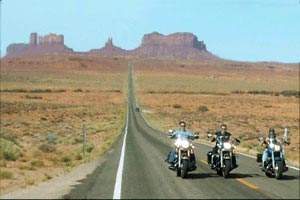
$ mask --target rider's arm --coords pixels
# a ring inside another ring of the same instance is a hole
[[[216,141],[217,135],[217,134],[216,132],[213,136],[213,138],[211,139],[211,143],[212,142]]]
[[[179,131],[174,131],[170,137],[173,138],[176,136],[177,136],[178,132]]]

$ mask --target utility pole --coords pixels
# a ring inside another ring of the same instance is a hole
[[[2,40],[1,35],[2,29],[1,24],[2,26],[2,13],[1,9],[2,5],[2,0],[0,0],[0,58],[1,60],[2,49],[1,51],[2,47]],[[0,66],[1,68],[1,63]]]
[[[86,132],[86,128],[85,124],[83,124],[82,137],[83,147],[82,151],[83,149],[83,157],[85,157],[85,142]]]

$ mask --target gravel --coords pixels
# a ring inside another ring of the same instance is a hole
[[[83,164],[77,167],[67,174],[56,177],[46,182],[41,183],[41,184],[22,189],[17,190],[0,196],[0,199],[64,199],[64,196],[68,194],[75,186],[81,184],[80,180],[86,178],[88,174],[92,173],[94,170],[104,162],[104,158],[99,158],[95,160],[88,163]]]

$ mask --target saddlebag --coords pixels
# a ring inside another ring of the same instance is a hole
[[[213,151],[209,151],[207,154],[207,163],[210,164],[211,164],[211,158],[213,153],[211,152]]]
[[[257,161],[258,162],[262,162],[262,153],[258,153],[257,156],[256,162]]]

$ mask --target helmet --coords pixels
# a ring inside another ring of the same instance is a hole
[[[269,130],[269,138],[271,139],[275,139],[276,138],[275,129],[271,128]]]

